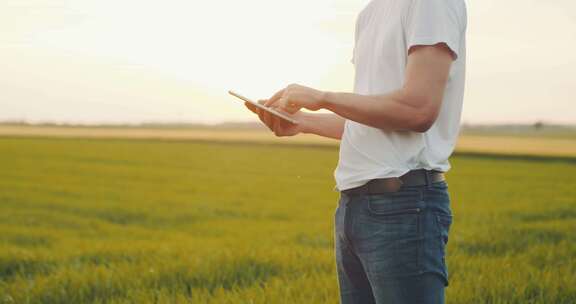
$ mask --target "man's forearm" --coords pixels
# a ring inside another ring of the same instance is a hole
[[[335,114],[331,113],[326,114],[312,113],[304,113],[303,117],[304,121],[303,129],[303,133],[314,134],[321,136],[340,140],[344,131],[344,127],[345,119]]]
[[[323,92],[315,89],[295,84],[290,85],[276,93],[265,105],[280,108],[290,113],[294,113],[303,108],[314,111],[324,108],[344,118],[366,125],[384,130],[401,131],[426,132],[434,123],[439,114],[449,76],[454,55],[447,45],[442,43],[430,46],[420,46],[411,49],[406,67],[404,85],[396,91],[385,95],[377,95],[369,96],[356,94]]]
[[[414,103],[410,102],[420,98],[426,97],[408,96],[402,89],[387,95],[370,96],[347,93],[336,93],[328,92],[324,93],[324,108],[325,108],[347,119],[370,126],[381,129],[397,131],[407,131],[424,132],[430,127],[429,115],[427,107],[421,105],[427,101],[421,102],[421,99]]]

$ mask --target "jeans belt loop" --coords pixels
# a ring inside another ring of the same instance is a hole
[[[431,188],[431,178],[430,173],[433,171],[425,170],[424,169],[424,173],[426,184],[426,188],[429,189]]]

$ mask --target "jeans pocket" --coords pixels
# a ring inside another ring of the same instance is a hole
[[[383,194],[369,195],[366,203],[365,214],[362,225],[359,228],[363,237],[370,237],[378,234],[380,238],[390,241],[398,239],[412,238],[417,236],[419,229],[419,215],[423,209],[425,203],[420,199],[421,195],[418,189],[398,192],[388,193]]]
[[[395,192],[379,194],[373,194],[368,196],[368,200],[367,209],[371,215],[382,217],[406,214],[412,214],[419,213],[423,206],[421,192],[415,189],[410,190],[406,190]]]
[[[383,278],[417,274],[420,270],[419,261],[419,255],[422,236],[420,225],[421,214],[424,209],[424,203],[421,199],[420,190],[413,189],[390,193],[369,195],[365,205],[364,212],[355,226],[356,244],[359,252],[365,259],[368,274],[376,278]]]
[[[450,229],[453,219],[452,215],[441,213],[435,213],[436,222],[437,222],[438,231],[440,238],[441,244],[440,244],[443,249],[447,245],[449,237],[449,233]]]

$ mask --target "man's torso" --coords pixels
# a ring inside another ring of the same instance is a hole
[[[452,64],[450,75],[439,115],[434,125],[425,133],[402,131],[385,131],[347,120],[340,148],[340,158],[335,174],[338,189],[343,190],[359,186],[374,178],[395,177],[403,174],[410,170],[423,168],[431,170],[446,171],[450,169],[448,158],[452,152],[458,135],[464,88],[464,80],[466,56],[465,51],[465,37],[464,32],[458,44],[458,57]],[[460,0],[372,0],[359,15],[357,20],[353,61],[356,71],[354,89],[355,93],[365,95],[381,95],[400,89],[403,84],[408,56],[408,42],[406,22],[415,1],[435,1],[441,4],[444,1],[462,1]],[[465,9],[461,18],[465,21]]]

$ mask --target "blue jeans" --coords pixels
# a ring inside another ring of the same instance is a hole
[[[425,186],[417,186],[403,187],[396,193],[348,195],[341,193],[339,202],[335,215],[335,245],[338,279],[342,304],[358,303],[365,304],[373,303],[382,304],[435,304],[444,303],[444,289],[448,284],[448,277],[445,259],[445,248],[448,241],[448,234],[452,220],[449,195],[446,182],[438,182]]]

